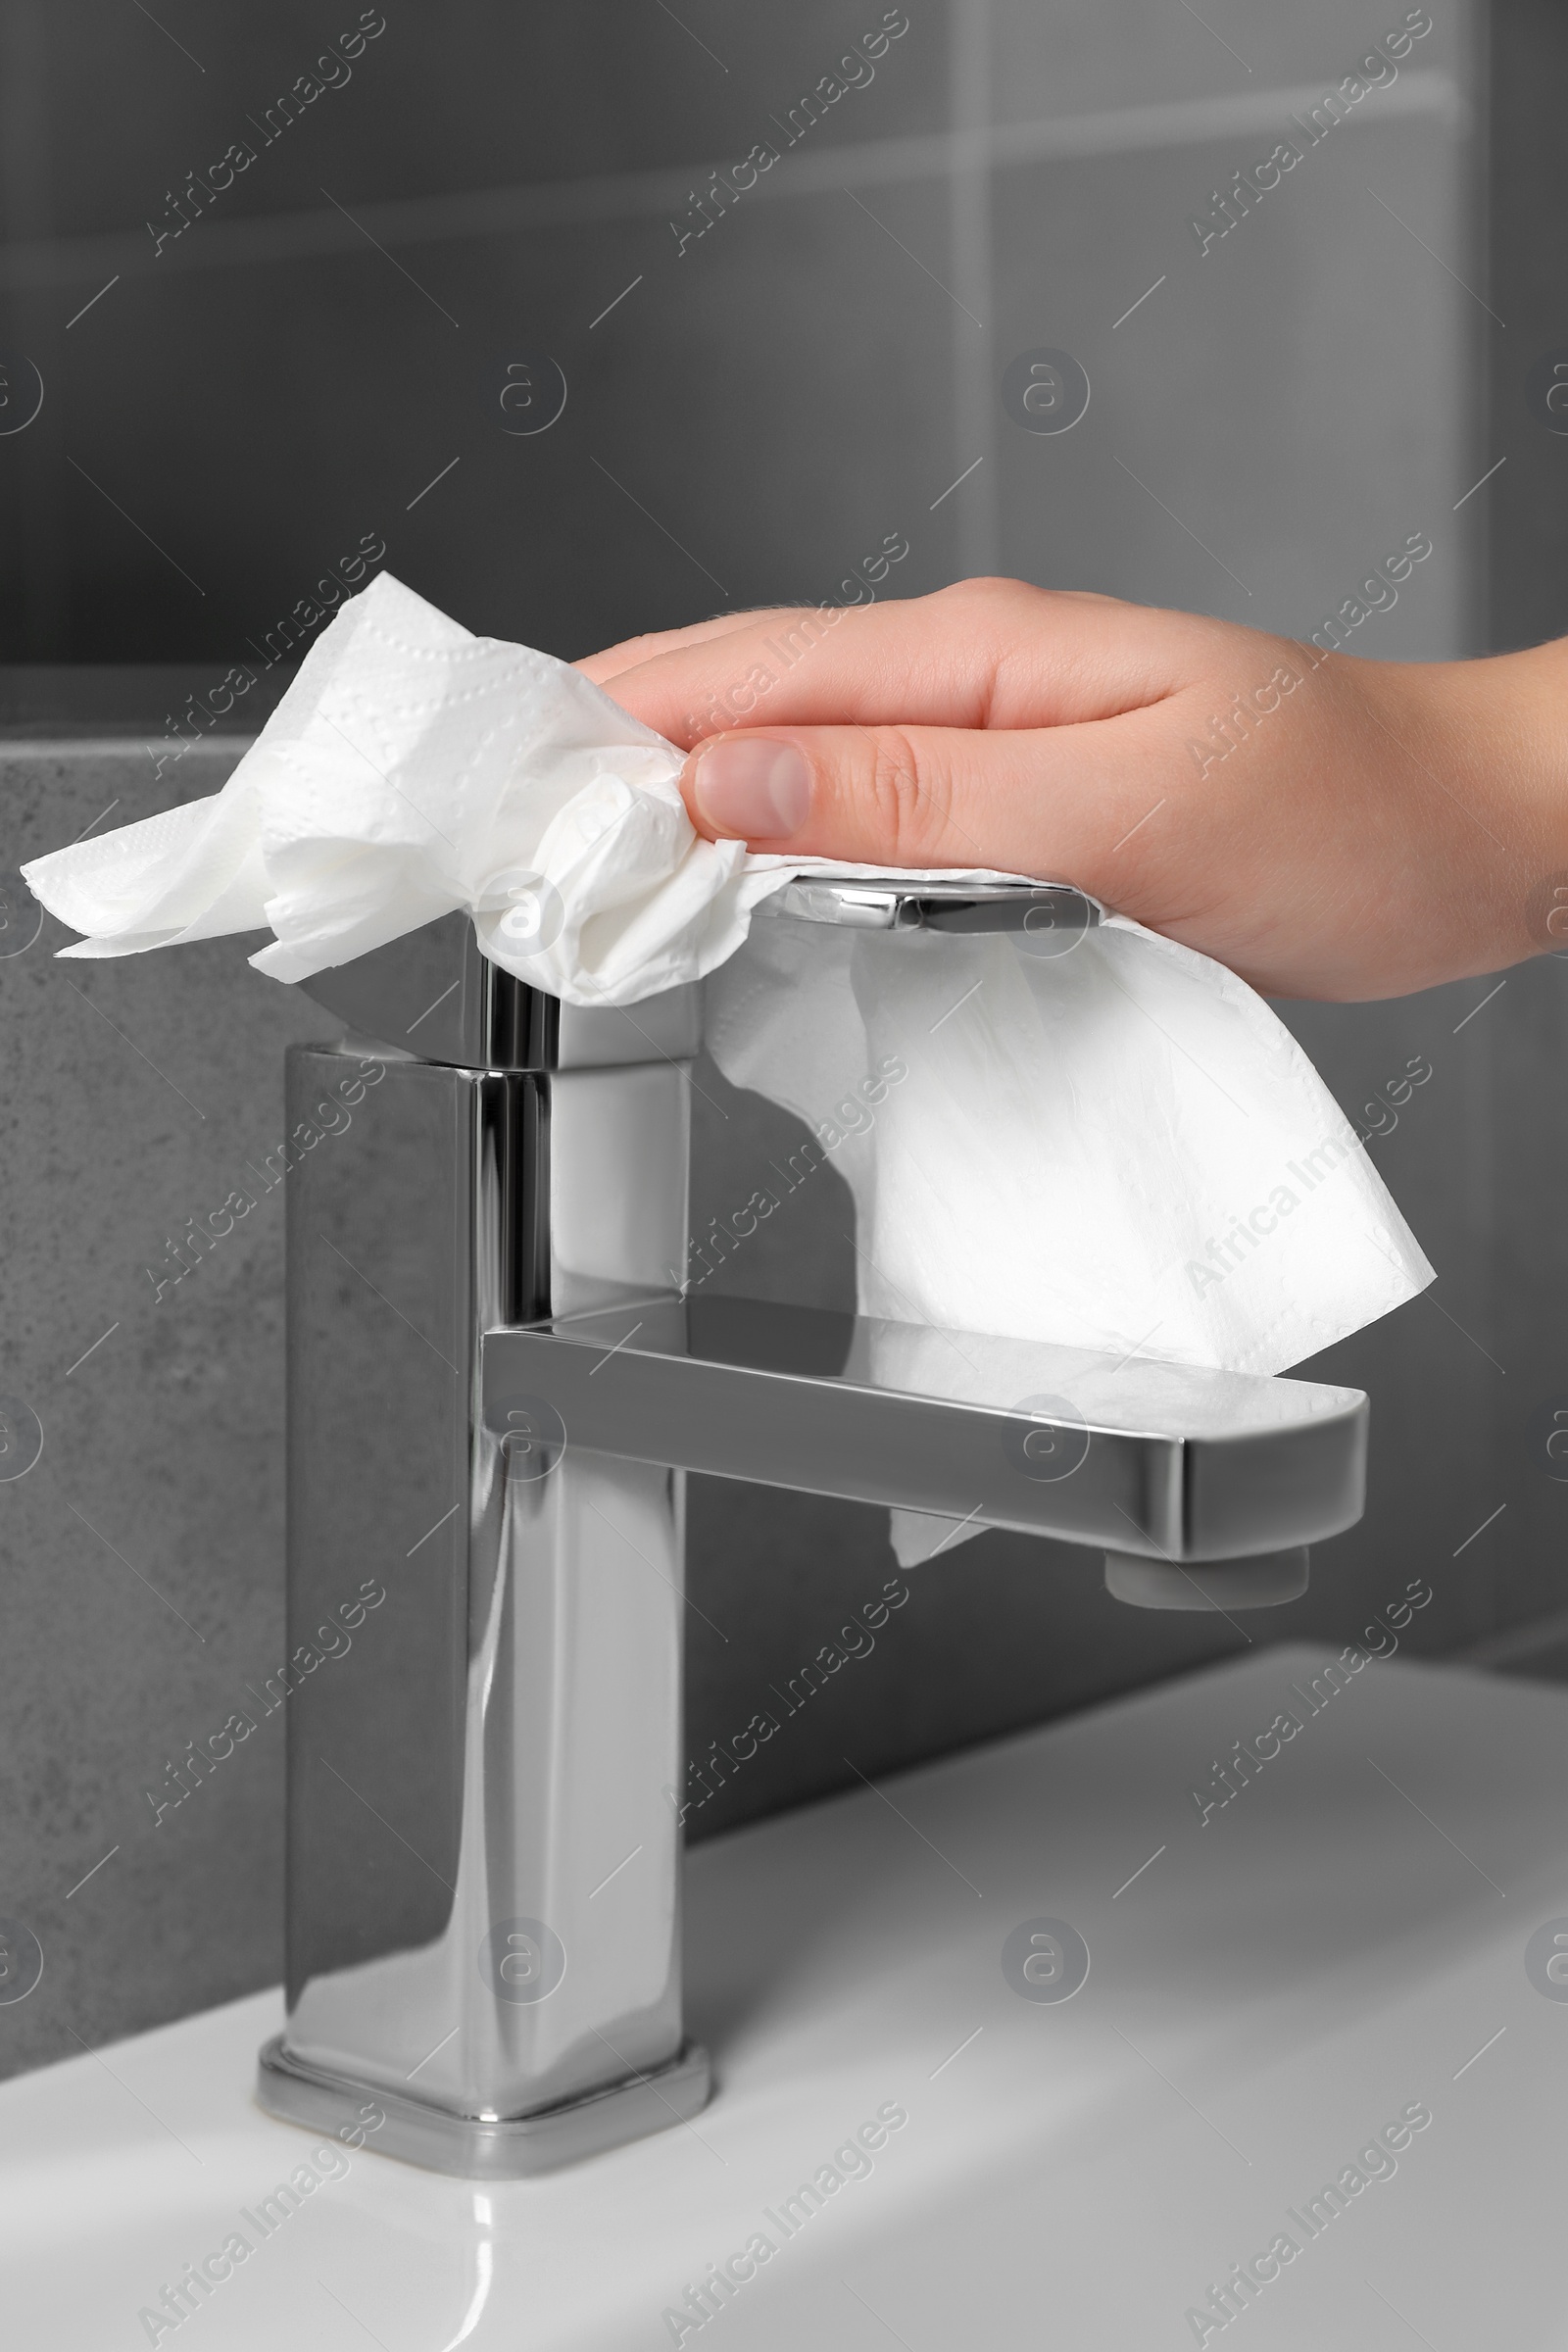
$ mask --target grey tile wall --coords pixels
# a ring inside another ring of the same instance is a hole
[[[1474,508],[1451,510],[1478,472],[1475,395],[1431,401],[1431,384],[1471,334],[1469,300],[1369,190],[1447,253],[1461,241],[1468,191],[1455,170],[1453,129],[1440,119],[1344,124],[1340,154],[1310,155],[1253,214],[1201,255],[1187,223],[1230,173],[1268,147],[1246,136],[1133,155],[1023,166],[998,175],[996,230],[998,357],[1059,341],[1082,362],[1095,389],[1082,422],[1060,436],[1034,434],[1004,417],[997,438],[1004,569],[1307,635],[1406,535],[1426,531],[1435,548],[1393,609],[1366,623],[1364,651],[1382,659],[1433,658],[1457,650],[1472,632],[1476,580]],[[1086,245],[1078,225],[1086,206],[1102,234]]]
[[[1488,254],[1493,301],[1504,323],[1492,332],[1489,375],[1492,456],[1506,459],[1493,488],[1489,573],[1493,642],[1502,650],[1568,631],[1568,567],[1562,556],[1568,527],[1568,421],[1559,386],[1568,379],[1568,298],[1559,260],[1568,231],[1568,183],[1563,171],[1562,92],[1568,79],[1568,17],[1549,0],[1494,0],[1487,19],[1494,120]]]
[[[1382,20],[1213,0],[1202,11],[954,3],[911,10],[909,33],[702,237],[677,246],[694,198],[881,9],[662,13],[596,5],[554,20],[477,5],[403,19],[162,256],[142,223],[167,189],[352,12],[288,5],[255,27],[195,6],[171,26],[206,74],[145,21],[103,6],[74,23],[20,0],[4,20],[8,241],[0,256],[0,344],[36,358],[49,397],[26,431],[0,436],[0,511],[16,551],[0,589],[12,659],[183,662],[197,691],[276,625],[364,533],[385,538],[388,566],[472,626],[574,654],[627,631],[781,597],[833,597],[847,565],[891,530],[909,538],[903,593],[987,567],[1307,630],[1394,536],[1430,529],[1435,554],[1364,650],[1432,659],[1474,646],[1491,491],[1454,506],[1494,456],[1480,391],[1488,358],[1469,16],[1446,14],[1406,74],[1221,246],[1200,257],[1186,222],[1298,90],[1337,78]],[[157,1829],[145,1790],[274,1666],[281,1635],[280,1218],[271,1193],[197,1272],[156,1303],[144,1268],[187,1215],[220,1202],[278,1131],[282,1045],[322,1031],[316,1007],[246,971],[238,942],[97,966],[51,962],[56,927],[0,966],[8,1116],[0,1389],[30,1403],[46,1433],[37,1467],[0,1489],[0,1596],[8,1657],[0,1911],[27,1916],[48,1953],[39,1993],[0,2015],[0,2072],[227,1996],[278,1973],[280,1743],[274,1716]],[[691,1753],[727,1737],[891,1579],[908,1594],[866,1647],[695,1818],[696,1835],[1287,1632],[1348,1636],[1415,1576],[1433,1587],[1410,1645],[1452,1650],[1555,1606],[1568,1502],[1545,1445],[1567,1368],[1545,1301],[1561,1296],[1560,965],[1386,1005],[1283,1009],[1352,1111],[1417,1054],[1434,1073],[1374,1150],[1441,1273],[1436,1291],[1312,1368],[1374,1393],[1373,1499],[1364,1525],[1321,1552],[1307,1601],[1241,1628],[1116,1607],[1084,1554],[991,1535],[900,1579],[877,1513],[702,1482],[692,1501]],[[200,753],[156,784],[148,758],[58,749],[6,761],[0,863],[215,786],[228,754]],[[854,1289],[846,1197],[826,1170],[721,1278],[736,1288],[842,1302]],[[1550,532],[1531,503],[1567,442],[1539,429],[1490,543],[1505,634],[1551,626]],[[724,1213],[785,1141],[784,1116],[703,1069],[696,1135],[698,1214]],[[1049,343],[1078,352],[1095,384],[1084,422],[1061,439],[1022,434],[1001,407],[998,378],[1014,352]],[[506,367],[548,352],[566,372],[567,408],[547,433],[510,434],[499,397]],[[172,680],[95,707],[101,732],[156,731]],[[1533,12],[1510,0],[1516,61]]]
[[[240,35],[216,10],[185,29],[202,74],[152,28],[145,57],[110,11],[94,13],[106,59],[151,95],[81,167],[48,133],[64,121],[78,38],[36,0],[12,11],[13,93],[41,78],[62,111],[16,105],[8,245],[0,257],[0,347],[40,369],[48,397],[0,468],[0,504],[18,547],[0,612],[16,659],[229,659],[308,594],[321,567],[369,529],[387,538],[392,565],[474,625],[574,653],[627,630],[794,592],[825,594],[841,574],[845,485],[935,498],[922,457],[946,394],[945,297],[842,190],[875,153],[942,127],[949,71],[944,11],[928,7],[812,122],[797,103],[887,11],[817,7],[733,21],[606,6],[572,12],[569,27],[489,6],[389,21],[344,89],[324,95],[225,190],[192,195],[180,236],[156,248],[166,183],[216,151],[338,20],[298,6]],[[510,431],[499,402],[508,365],[549,352],[570,386],[562,421],[537,439]],[[780,156],[751,190],[731,168],[769,138]],[[702,229],[709,166],[731,176]]]
[[[1002,0],[990,12],[995,66],[994,102],[1000,121],[1073,116],[1183,104],[1200,106],[1263,91],[1330,88],[1407,16],[1404,7],[1368,8],[1364,0],[1322,0],[1309,11],[1251,5],[1249,0],[1226,0],[1198,14],[1153,0],[1108,0],[1092,11],[1069,6],[1008,6]],[[1402,77],[1456,61],[1455,36],[1469,37],[1465,16],[1434,13],[1434,26],[1398,63]]]

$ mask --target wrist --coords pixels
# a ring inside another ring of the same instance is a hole
[[[1484,665],[1497,672],[1494,697],[1495,723],[1503,754],[1510,815],[1514,820],[1526,869],[1520,905],[1528,954],[1568,951],[1568,640],[1558,640]]]
[[[1442,828],[1467,857],[1486,962],[1467,957],[1465,970],[1499,969],[1541,954],[1568,952],[1568,639],[1511,654],[1453,663],[1388,665],[1384,673],[1406,722],[1405,748],[1448,797],[1457,824]]]

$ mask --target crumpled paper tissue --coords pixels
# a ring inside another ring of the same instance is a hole
[[[1113,913],[1082,935],[873,934],[752,915],[794,873],[866,871],[702,841],[675,787],[684,756],[569,666],[529,649],[473,636],[384,573],[341,609],[220,793],[32,860],[23,874],[46,908],[85,936],[62,955],[104,957],[264,927],[275,935],[250,961],[278,980],[299,981],[463,907],[493,961],[575,1004],[623,1004],[708,974],[708,1043],[722,1072],[801,1115],[846,1178],[856,1203],[859,1311],[877,1317],[1250,1372],[1282,1371],[1415,1296],[1433,1272],[1344,1114],[1276,1014],[1224,966]],[[953,1529],[897,1512],[894,1537],[906,1564],[928,1555]]]

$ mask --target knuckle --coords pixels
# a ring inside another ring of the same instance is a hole
[[[980,575],[955,583],[941,593],[960,605],[982,611],[1012,607],[1021,602],[1039,598],[1042,592],[1025,582],[1004,575]]]
[[[946,777],[937,773],[913,737],[895,727],[877,731],[866,784],[868,808],[880,854],[887,862],[919,864],[947,831],[950,796]]]
[[[981,575],[960,585],[974,590],[984,600],[1014,608],[1021,606],[1038,608],[1072,592],[1041,586],[1034,582],[1009,574]]]

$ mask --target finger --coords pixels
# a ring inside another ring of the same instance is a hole
[[[808,728],[727,735],[703,746],[688,761],[680,785],[694,823],[708,838],[743,839],[756,851],[901,867],[992,867],[1074,883],[1100,897],[1134,873],[1115,871],[1115,850],[1166,792],[1169,776],[1168,726],[1142,712],[1103,722],[1037,730],[969,730],[906,726]]]
[[[721,614],[681,628],[639,635],[589,656],[572,664],[598,685],[607,686],[612,678],[662,656],[710,642],[748,627],[760,618],[771,618],[788,608],[760,608],[751,612]]]
[[[1164,698],[1186,680],[1212,642],[1214,623],[1086,595],[1041,590],[1014,581],[968,582],[926,598],[858,608],[808,608],[750,616],[744,624],[658,654],[615,676],[614,695],[634,714],[685,748],[713,733],[751,725],[912,724],[976,728],[1068,723],[1113,715]]]

